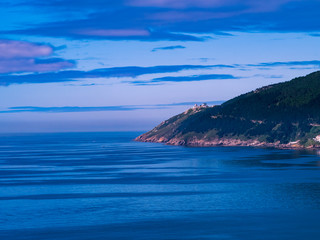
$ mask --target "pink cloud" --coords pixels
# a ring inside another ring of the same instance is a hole
[[[198,7],[217,7],[229,4],[233,2],[236,2],[236,0],[128,0],[128,4],[135,6],[144,7],[158,7],[175,8],[179,8]]]
[[[36,44],[28,42],[11,40],[1,40],[0,38],[0,59],[22,58],[26,58],[43,57],[51,55],[53,51],[52,47],[45,45]]]
[[[287,3],[294,1],[294,0],[268,0],[267,2],[261,1],[252,0],[248,1],[249,6],[251,6],[251,8],[253,11],[254,12],[268,12],[277,10],[278,8]],[[299,1],[300,0],[295,0],[297,1]]]
[[[131,6],[142,7],[155,7],[176,9],[197,8],[215,8],[233,6],[247,6],[247,12],[265,12],[272,11],[277,9],[284,4],[290,2],[298,0],[271,0],[267,1],[251,0],[127,0],[127,4]]]
[[[29,59],[23,58],[25,59],[18,59],[0,60],[0,73],[12,73],[33,72],[47,72],[56,71],[67,68],[70,68],[74,66],[74,63],[67,61],[59,61],[51,63],[38,63],[33,59]]]
[[[167,10],[148,14],[147,18],[151,20],[162,21],[169,23],[188,21],[199,21],[222,18],[227,18],[243,14],[250,13],[268,12],[275,11],[283,5],[294,0],[269,0],[268,3],[262,1],[252,0],[128,0],[130,5],[138,7],[155,7],[164,8]],[[240,8],[232,8],[232,6],[243,6]],[[183,10],[188,8],[188,11]]]
[[[90,36],[113,37],[125,37],[144,36],[149,36],[150,34],[147,30],[135,29],[84,29],[86,30],[82,30],[76,31],[77,34]]]
[[[187,20],[188,21],[193,21],[206,20],[219,17],[222,15],[219,13],[215,13],[203,11],[181,12],[183,11],[165,11],[167,12],[163,12],[155,13],[153,14],[148,16],[149,19],[154,20],[159,20],[169,22],[177,22],[181,21],[182,22]]]
[[[32,43],[24,41],[18,41],[12,40],[0,39],[0,73],[12,73],[35,72],[44,72],[57,71],[62,69],[74,67],[74,63],[75,62],[57,58],[49,58],[53,53],[53,48],[48,45]]]

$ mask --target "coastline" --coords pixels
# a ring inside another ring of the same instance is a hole
[[[271,143],[265,142],[261,142],[257,140],[244,140],[229,138],[222,138],[210,140],[199,139],[195,138],[189,139],[187,141],[176,137],[169,139],[163,138],[159,138],[155,136],[151,137],[145,137],[144,134],[134,139],[134,141],[140,142],[159,143],[176,146],[197,147],[251,147],[266,148],[289,149],[297,150],[310,149],[319,149],[319,146],[311,146],[305,147],[307,146],[299,145],[297,142],[285,144],[279,142]]]

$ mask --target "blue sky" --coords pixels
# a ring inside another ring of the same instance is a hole
[[[243,0],[122,0],[115,1],[107,0],[31,0],[27,1],[13,0],[0,2],[0,97],[0,132],[41,132],[74,131],[146,131],[162,121],[189,108],[195,103],[207,102],[213,106],[238,95],[268,84],[286,81],[319,70],[320,62],[320,22],[318,18],[319,0],[271,0],[265,1]]]

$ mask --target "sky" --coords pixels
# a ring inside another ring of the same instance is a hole
[[[229,99],[263,86],[285,81],[320,70],[320,22],[319,18],[320,0],[168,0],[16,0],[1,0],[0,7],[0,133],[43,132],[104,131],[146,131],[170,117],[180,113],[196,104],[207,103],[211,105],[221,104]]]

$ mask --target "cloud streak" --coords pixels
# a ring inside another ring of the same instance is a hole
[[[152,30],[147,26],[134,26],[130,29],[131,28],[123,28],[122,26],[111,28],[111,29],[106,26],[98,26],[101,24],[86,24],[89,25],[94,25],[95,27],[84,28],[74,27],[82,24],[83,23],[76,21],[69,24],[71,26],[65,26],[65,22],[53,24],[51,28],[46,27],[42,27],[30,29],[26,29],[11,31],[7,31],[2,33],[16,34],[31,35],[41,36],[60,37],[75,39],[111,40],[117,41],[126,40],[153,41],[194,41],[201,42],[211,38],[209,36],[205,37],[198,37],[191,34],[176,33],[169,31]]]
[[[138,67],[136,66],[121,67],[105,68],[97,69],[89,71],[81,71],[73,70],[56,72],[44,73],[31,74],[23,75],[6,75],[0,76],[0,85],[7,86],[13,84],[38,83],[43,83],[64,82],[75,81],[84,79],[101,78],[122,78],[127,77],[134,78],[138,76],[149,74],[169,73],[178,72],[185,70],[198,70],[202,69],[223,68],[234,68],[230,65],[171,65],[165,66]]]
[[[320,66],[320,61],[318,60],[312,60],[310,61],[297,61],[279,62],[268,62],[256,64],[249,64],[246,66],[261,67],[278,67],[289,66],[287,67],[294,66]]]
[[[53,60],[49,63],[42,62],[35,59],[18,59],[4,60],[0,59],[0,73],[11,73],[32,72],[47,72],[56,71],[60,70],[74,67],[75,65],[74,61],[70,61],[60,60],[53,61]],[[0,82],[2,77],[0,75]]]
[[[49,59],[20,59],[8,61],[0,60],[0,72],[9,71],[9,72],[28,71],[37,71],[40,73],[36,73],[19,75],[4,74],[0,75],[0,85],[4,86],[8,86],[12,84],[57,83],[62,82],[73,82],[87,79],[102,78],[135,78],[143,75],[152,74],[177,73],[186,70],[199,70],[222,69],[268,68],[279,67],[304,67],[311,66],[316,67],[320,66],[320,60],[300,61],[276,62],[268,62],[253,64],[235,65],[225,65],[221,64],[215,65],[169,65],[145,67],[131,66],[123,67],[101,68],[88,71],[69,70],[54,72],[45,72],[48,71],[53,71],[72,66],[73,64],[58,58],[51,58]],[[239,79],[240,78],[229,74],[197,74],[199,75],[185,76],[168,76],[146,80],[126,81],[123,83],[128,83],[136,85],[154,85],[172,82],[189,82],[215,80]],[[93,86],[91,82],[88,86]]]
[[[161,47],[155,48],[151,51],[154,52],[161,50],[172,50],[179,49],[183,49],[187,48],[181,45],[176,45],[174,46]]]
[[[191,106],[195,104],[201,104],[205,102],[181,102],[179,103],[160,104],[146,105],[132,105],[110,106],[91,106],[87,107],[75,106],[51,107],[26,106],[11,107],[5,110],[0,111],[0,114],[9,113],[22,113],[26,112],[41,113],[67,113],[90,112],[98,112],[121,111],[131,111],[149,109],[162,109],[170,107],[183,106]],[[208,101],[207,104],[214,105],[220,105],[225,101]]]
[[[148,81],[134,81],[130,82],[131,84],[138,85],[149,85],[162,83],[173,82],[192,82],[199,81],[218,80],[225,80],[240,79],[240,77],[236,77],[232,75],[228,74],[209,74],[207,75],[202,75],[182,76],[172,76],[157,78],[152,79]]]
[[[59,107],[44,107],[26,106],[22,106],[20,107],[12,107],[7,110],[1,111],[0,112],[1,113],[13,113],[30,112],[34,112],[55,113],[65,113],[86,112],[92,112],[111,111],[130,111],[134,110],[143,109],[144,108],[132,106],[110,106],[90,107],[69,106]]]
[[[29,7],[46,12],[68,12],[76,14],[83,13],[83,17],[53,18],[47,23],[32,23],[32,27],[15,28],[1,33],[9,33],[68,38],[73,39],[98,39],[121,40],[158,41],[164,40],[177,41],[203,41],[207,39],[195,34],[219,34],[232,31],[243,32],[261,31],[274,32],[301,32],[316,33],[320,31],[320,26],[318,22],[318,11],[320,4],[318,0],[303,1],[299,0],[274,0],[264,1],[242,0],[148,0],[93,1],[86,0],[78,1],[70,0],[66,1],[53,0],[44,2],[38,1],[32,1],[24,4]]]
[[[300,61],[276,62],[267,62],[254,64],[232,65],[168,65],[144,67],[133,66],[104,68],[96,69],[90,71],[68,70],[53,72],[45,72],[48,71],[54,71],[73,66],[73,63],[59,58],[51,58],[49,59],[21,59],[13,60],[9,63],[0,59],[0,72],[37,71],[37,73],[18,75],[4,74],[0,75],[0,85],[5,86],[13,84],[57,83],[62,82],[74,82],[87,79],[102,78],[135,78],[143,75],[152,74],[177,73],[186,70],[199,70],[222,69],[270,68],[277,67],[304,67],[311,66],[316,67],[320,66],[320,60]],[[167,76],[148,80],[126,81],[123,83],[128,83],[136,85],[154,85],[172,82],[189,82],[213,80],[220,80],[237,79],[241,78],[228,74],[198,74],[200,75],[184,76]],[[88,86],[94,85],[91,82]]]
[[[282,5],[286,3],[290,2],[290,0],[270,0],[267,5],[258,1],[234,0],[196,0],[198,1],[192,0],[127,0],[126,2],[130,5],[140,7],[149,7],[168,8],[177,9],[200,8],[217,8],[228,7],[236,5],[241,5],[245,6],[249,9],[254,12],[263,12],[273,10],[278,8]]]
[[[45,57],[50,55],[54,52],[53,51],[52,47],[47,45],[33,43],[21,41],[10,40],[4,39],[0,39],[0,59],[7,59],[26,58]]]

